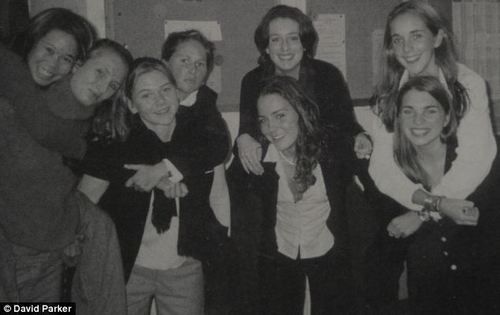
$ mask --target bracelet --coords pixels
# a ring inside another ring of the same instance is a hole
[[[429,212],[433,212],[440,213],[440,208],[441,202],[444,197],[442,196],[427,196],[424,200],[424,202],[423,209]]]
[[[418,212],[418,217],[422,222],[426,222],[430,220],[430,215],[429,211],[428,211],[424,209],[422,209],[422,210]]]

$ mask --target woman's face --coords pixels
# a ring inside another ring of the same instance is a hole
[[[207,54],[203,45],[195,40],[189,40],[179,44],[169,60],[167,62],[175,78],[179,92],[179,97],[183,99],[193,92],[199,89],[204,83],[206,79],[208,70],[207,65]]]
[[[419,16],[409,13],[405,13],[396,17],[390,25],[392,50],[399,63],[408,71],[410,76],[425,75],[438,76],[439,71],[435,59],[435,48],[440,47],[443,37],[441,29],[436,36],[430,30]]]
[[[149,129],[155,131],[157,127],[171,125],[175,120],[175,115],[179,105],[175,86],[171,83],[165,74],[157,70],[153,70],[139,75],[135,82],[132,93],[132,98],[129,107],[132,113],[138,113],[145,124]]]
[[[257,104],[259,118],[260,129],[263,135],[280,151],[286,156],[291,157],[295,157],[295,145],[299,132],[299,116],[295,110],[286,99],[277,94],[267,94],[259,97]]]
[[[47,86],[59,80],[69,73],[74,65],[77,54],[77,42],[73,36],[61,30],[54,29],[41,38],[33,47],[27,57],[28,66],[34,81],[41,86]]]
[[[300,63],[303,57],[304,52],[304,48],[301,42],[299,24],[294,20],[287,18],[276,18],[269,23],[269,42],[266,51],[275,66],[276,74],[287,75],[298,79],[300,67]]]
[[[433,97],[429,93],[415,90],[409,90],[403,97],[399,116],[401,129],[404,134],[415,147],[432,147],[432,145],[440,144],[441,140],[440,136],[444,127],[449,123],[449,117],[445,112],[440,103]]]

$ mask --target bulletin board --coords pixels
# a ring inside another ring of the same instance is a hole
[[[240,83],[244,74],[257,66],[258,53],[253,40],[254,31],[263,16],[277,2],[268,0],[106,0],[107,35],[128,46],[134,56],[148,56],[159,57],[164,37],[164,23],[166,19],[173,20],[216,21],[220,22],[223,40],[216,43],[217,54],[222,62],[222,90],[219,96],[218,106],[223,111],[237,111],[239,106]],[[318,14],[325,13],[345,14],[346,62],[348,84],[353,98],[365,100],[370,97],[373,88],[372,71],[372,32],[377,29],[383,29],[387,14],[401,0],[307,0],[307,14],[313,18]],[[435,0],[429,2],[438,2],[447,3],[451,0]]]

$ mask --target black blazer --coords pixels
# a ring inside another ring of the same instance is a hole
[[[231,201],[232,233],[241,243],[249,245],[246,250],[256,251],[256,255],[273,256],[277,251],[277,246],[274,228],[276,224],[278,185],[279,177],[275,170],[275,163],[263,162],[264,174],[260,176],[245,173],[237,156],[228,172]],[[334,248],[341,255],[349,255],[349,248],[348,231],[345,202],[346,198],[346,189],[353,179],[353,153],[352,142],[342,136],[334,140],[331,136],[325,143],[319,163],[323,173],[326,191],[331,207],[331,211],[326,223],[335,238]],[[264,144],[264,155],[268,146]]]
[[[299,77],[299,83],[309,97],[310,97],[319,105],[320,120],[323,124],[333,126],[339,131],[348,135],[353,136],[364,130],[356,121],[349,91],[342,74],[336,67],[329,63],[320,60],[305,58],[302,60]],[[259,131],[257,123],[257,110],[256,106],[258,97],[263,85],[263,81],[274,74],[274,66],[269,67],[259,66],[246,74],[242,80],[240,95],[240,122],[239,135],[246,133],[255,138]]]

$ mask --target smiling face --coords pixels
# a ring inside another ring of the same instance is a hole
[[[394,18],[390,25],[392,50],[397,60],[404,68],[408,70],[410,76],[425,75],[438,76],[438,67],[435,60],[435,49],[441,45],[443,38],[443,32],[441,29],[435,36],[420,17],[414,14],[408,13],[404,13]]]
[[[94,105],[107,99],[114,95],[122,83],[127,73],[128,68],[118,54],[110,49],[104,48],[94,52],[88,60],[80,67],[76,67],[73,75],[71,79],[71,88],[74,96],[82,105],[89,106]]]
[[[269,23],[269,42],[266,51],[269,55],[270,59],[274,63],[276,74],[287,75],[298,79],[300,67],[300,63],[304,54],[304,48],[301,41],[299,24],[294,20],[287,18],[276,18]]]
[[[263,135],[281,152],[286,156],[291,158],[295,158],[295,144],[299,134],[299,116],[295,110],[286,99],[277,94],[267,94],[259,97],[257,104],[259,119],[260,129]]]
[[[189,40],[179,44],[175,51],[167,62],[176,80],[180,98],[183,99],[193,92],[199,89],[204,83],[206,79],[208,70],[207,65],[207,52],[202,44],[195,40]]]
[[[175,121],[175,117],[179,104],[175,86],[170,81],[166,75],[159,70],[153,70],[139,75],[135,81],[132,92],[132,99],[127,103],[132,113],[138,113],[142,120],[149,129],[156,132],[160,128],[171,125]]]
[[[445,112],[443,108],[439,102],[427,92],[413,90],[409,90],[403,97],[399,115],[401,130],[408,139],[416,148],[431,147],[442,143],[440,136],[444,127],[449,123],[449,117]]]
[[[39,86],[47,86],[59,80],[70,72],[73,67],[77,53],[77,42],[73,36],[61,30],[54,29],[41,38],[32,48],[27,57],[27,62],[33,79]]]

